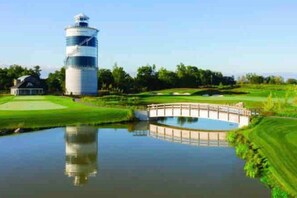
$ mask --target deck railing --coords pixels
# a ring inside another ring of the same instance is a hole
[[[243,116],[251,116],[252,114],[253,113],[249,110],[245,108],[235,106],[225,105],[216,104],[198,103],[167,103],[163,104],[152,104],[147,106],[147,111],[154,110],[178,109],[183,110],[195,110],[199,111],[202,110],[213,111],[222,112],[230,114],[235,114]]]

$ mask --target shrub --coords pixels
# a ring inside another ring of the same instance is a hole
[[[273,101],[272,94],[271,92],[267,99],[265,103],[263,105],[263,111],[267,113],[269,113],[273,112],[275,107],[275,103]]]
[[[275,198],[288,198],[289,197],[287,193],[283,191],[279,188],[278,187],[274,187],[272,190],[272,197]]]

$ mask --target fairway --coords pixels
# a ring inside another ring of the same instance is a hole
[[[45,101],[13,101],[5,103],[1,105],[0,106],[0,110],[11,111],[15,111],[34,110],[45,110],[62,109],[67,108],[67,107],[44,100]]]

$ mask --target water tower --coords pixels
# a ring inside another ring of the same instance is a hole
[[[97,33],[99,32],[96,28],[89,27],[88,23],[89,17],[84,14],[79,14],[74,17],[75,19],[75,24],[66,28],[66,57],[65,61],[66,73],[66,90],[65,95],[97,95],[97,89],[98,51]]]

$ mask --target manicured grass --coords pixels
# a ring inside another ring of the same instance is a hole
[[[195,102],[199,103],[199,102],[204,103],[223,104],[231,104],[229,105],[235,104],[239,102],[245,102],[246,106],[252,108],[254,108],[261,107],[264,101],[266,101],[266,98],[262,97],[260,97],[240,95],[239,96],[235,95],[236,96],[225,96],[221,97],[217,96],[144,96],[140,97],[140,103],[143,104],[149,104],[164,103],[185,102]]]
[[[158,91],[144,92],[140,94],[143,95],[174,95],[174,94],[178,95],[178,94],[182,95],[187,94],[187,95],[191,95],[199,91],[203,90],[203,89],[187,88],[172,88],[172,89],[156,90]]]
[[[278,181],[286,191],[293,195],[297,196],[297,131],[297,119],[286,118],[266,117],[254,128],[251,129],[248,134],[249,139],[257,145],[262,151],[264,156],[268,159],[272,172]]]
[[[13,100],[14,96],[6,96],[0,95],[0,104],[2,104],[10,101]]]
[[[77,103],[73,102],[71,98],[62,97],[54,96],[44,96],[47,101],[57,105],[64,106],[68,108],[60,109],[40,110],[36,111],[26,110],[21,111],[19,110],[11,110],[7,111],[3,110],[0,110],[0,128],[30,128],[45,127],[60,126],[82,124],[92,124],[111,123],[116,122],[127,121],[133,117],[133,114],[130,109],[118,108],[110,108],[92,107]],[[27,101],[28,103],[37,102],[31,99],[31,101]],[[13,99],[11,97],[8,101]],[[4,101],[3,97],[1,100]]]
[[[0,110],[11,111],[32,110],[30,111],[42,110],[59,109],[63,109],[68,107],[62,105],[53,103],[54,102],[49,101],[43,96],[18,96],[16,97],[15,97],[11,100],[10,101],[0,105]]]
[[[293,99],[296,94],[297,87],[293,85],[245,85],[235,88],[226,88],[222,89],[216,88],[209,88],[193,89],[183,88],[169,89],[150,92],[144,92],[140,94],[134,95],[140,98],[139,102],[144,105],[155,103],[161,103],[184,102],[203,102],[207,103],[228,104],[234,104],[240,102],[244,102],[248,108],[257,108],[262,107],[268,96],[272,93],[274,101],[284,101],[287,94],[289,103],[292,103]],[[181,95],[171,95],[175,92],[179,92]],[[183,95],[182,94],[187,92],[192,95]],[[164,95],[155,95],[158,93],[162,93]],[[211,96],[202,96],[207,94]]]
[[[296,89],[297,87],[296,85],[250,85],[246,84],[248,85],[242,85],[242,86],[238,88],[232,89],[234,92],[245,92],[247,95],[252,96],[268,97],[271,92],[273,96],[274,97],[285,97],[286,94],[289,93],[289,95],[292,95]]]
[[[24,101],[29,100],[44,100],[47,98],[44,96],[16,96],[15,95],[14,100],[20,100]]]

